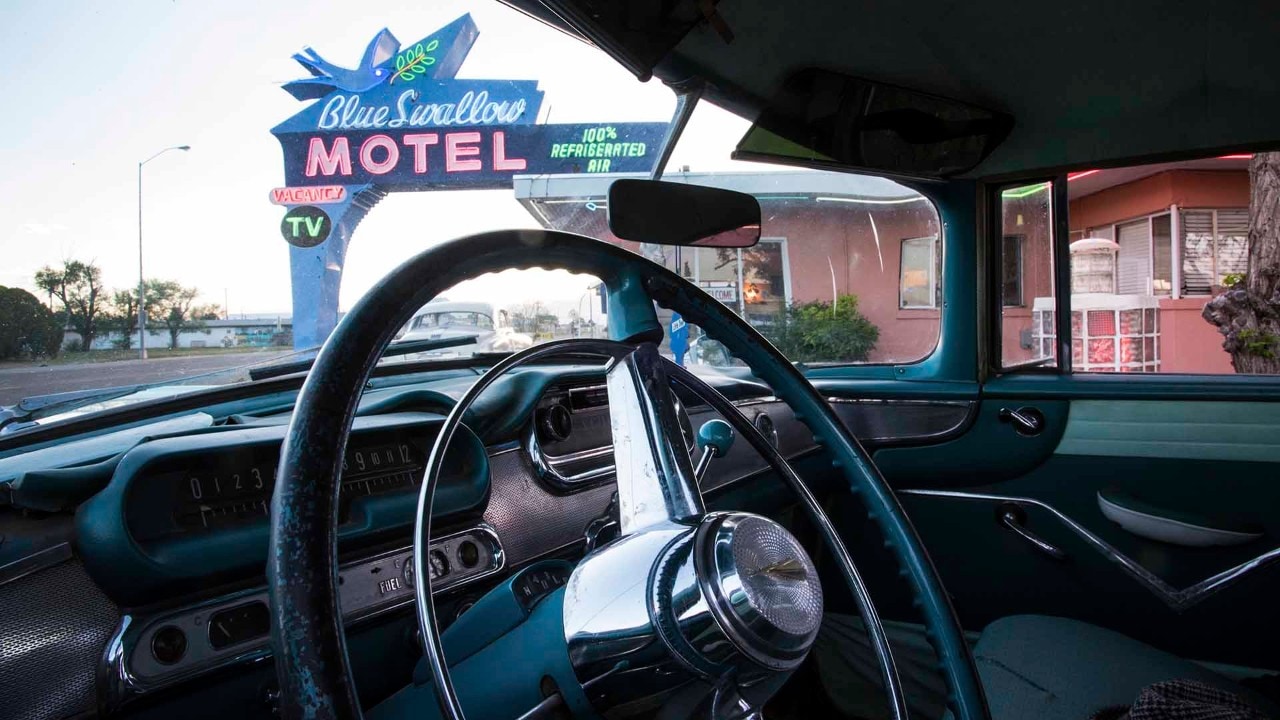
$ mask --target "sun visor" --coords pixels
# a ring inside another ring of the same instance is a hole
[[[1011,116],[958,101],[818,69],[804,69],[790,76],[738,145],[733,158],[834,169],[851,170],[921,179],[943,179],[964,173],[978,165],[1008,135],[1014,124]]]

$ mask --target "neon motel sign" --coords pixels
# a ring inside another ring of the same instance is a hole
[[[271,190],[270,201],[289,209],[282,229],[290,243],[295,348],[311,347],[323,341],[337,322],[338,296],[346,250],[358,223],[389,192],[511,188],[514,175],[651,172],[667,123],[535,124],[544,97],[535,80],[458,80],[456,74],[480,33],[470,15],[463,16],[420,41],[404,46],[386,29],[375,35],[356,69],[335,66],[309,48],[293,57],[311,76],[284,84],[285,91],[310,104],[272,130],[283,148],[285,186]]]

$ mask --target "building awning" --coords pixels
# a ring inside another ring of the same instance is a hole
[[[926,201],[921,195],[891,180],[872,176],[799,170],[763,172],[666,172],[662,180],[734,190],[754,195],[761,203],[767,218],[770,203],[843,203],[887,206]],[[607,228],[607,191],[613,181],[622,178],[645,178],[646,174],[597,174],[515,176],[513,183],[515,197],[543,227],[573,232],[604,239],[613,239]]]

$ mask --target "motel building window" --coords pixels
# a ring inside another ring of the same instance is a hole
[[[757,245],[749,248],[721,248],[695,247],[679,249],[680,272],[713,297],[734,309],[737,313],[754,326],[770,325],[791,301],[786,238],[774,237],[761,239]]]
[[[1174,244],[1174,214],[1167,212],[1087,230],[1084,237],[1073,242],[1073,288],[1075,292],[1109,292],[1124,295],[1149,295],[1165,297],[1178,297],[1212,295],[1215,288],[1225,286],[1232,275],[1245,273],[1247,265],[1248,210],[1243,208],[1223,209],[1187,209],[1178,212],[1178,243]],[[1074,251],[1081,240],[1106,240],[1114,243],[1114,272],[1108,272],[1110,258],[1105,255],[1077,256]],[[1179,292],[1173,292],[1178,261],[1180,275]],[[1113,278],[1109,284],[1102,277]]]
[[[906,239],[901,242],[901,253],[899,307],[903,309],[935,309],[941,306],[941,253],[938,237],[927,237]]]
[[[1181,212],[1182,243],[1182,280],[1181,287],[1183,295],[1206,295],[1212,293],[1214,286],[1225,286],[1229,275],[1246,273],[1248,256],[1248,232],[1249,214],[1247,208],[1207,209],[1185,210]]]

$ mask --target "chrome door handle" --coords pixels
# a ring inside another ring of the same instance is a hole
[[[1032,545],[1041,553],[1057,561],[1066,561],[1069,557],[1067,553],[1056,546],[1044,540],[1033,533],[1026,527],[1026,513],[1021,507],[1013,503],[1002,503],[997,509],[997,520],[1001,525]]]

